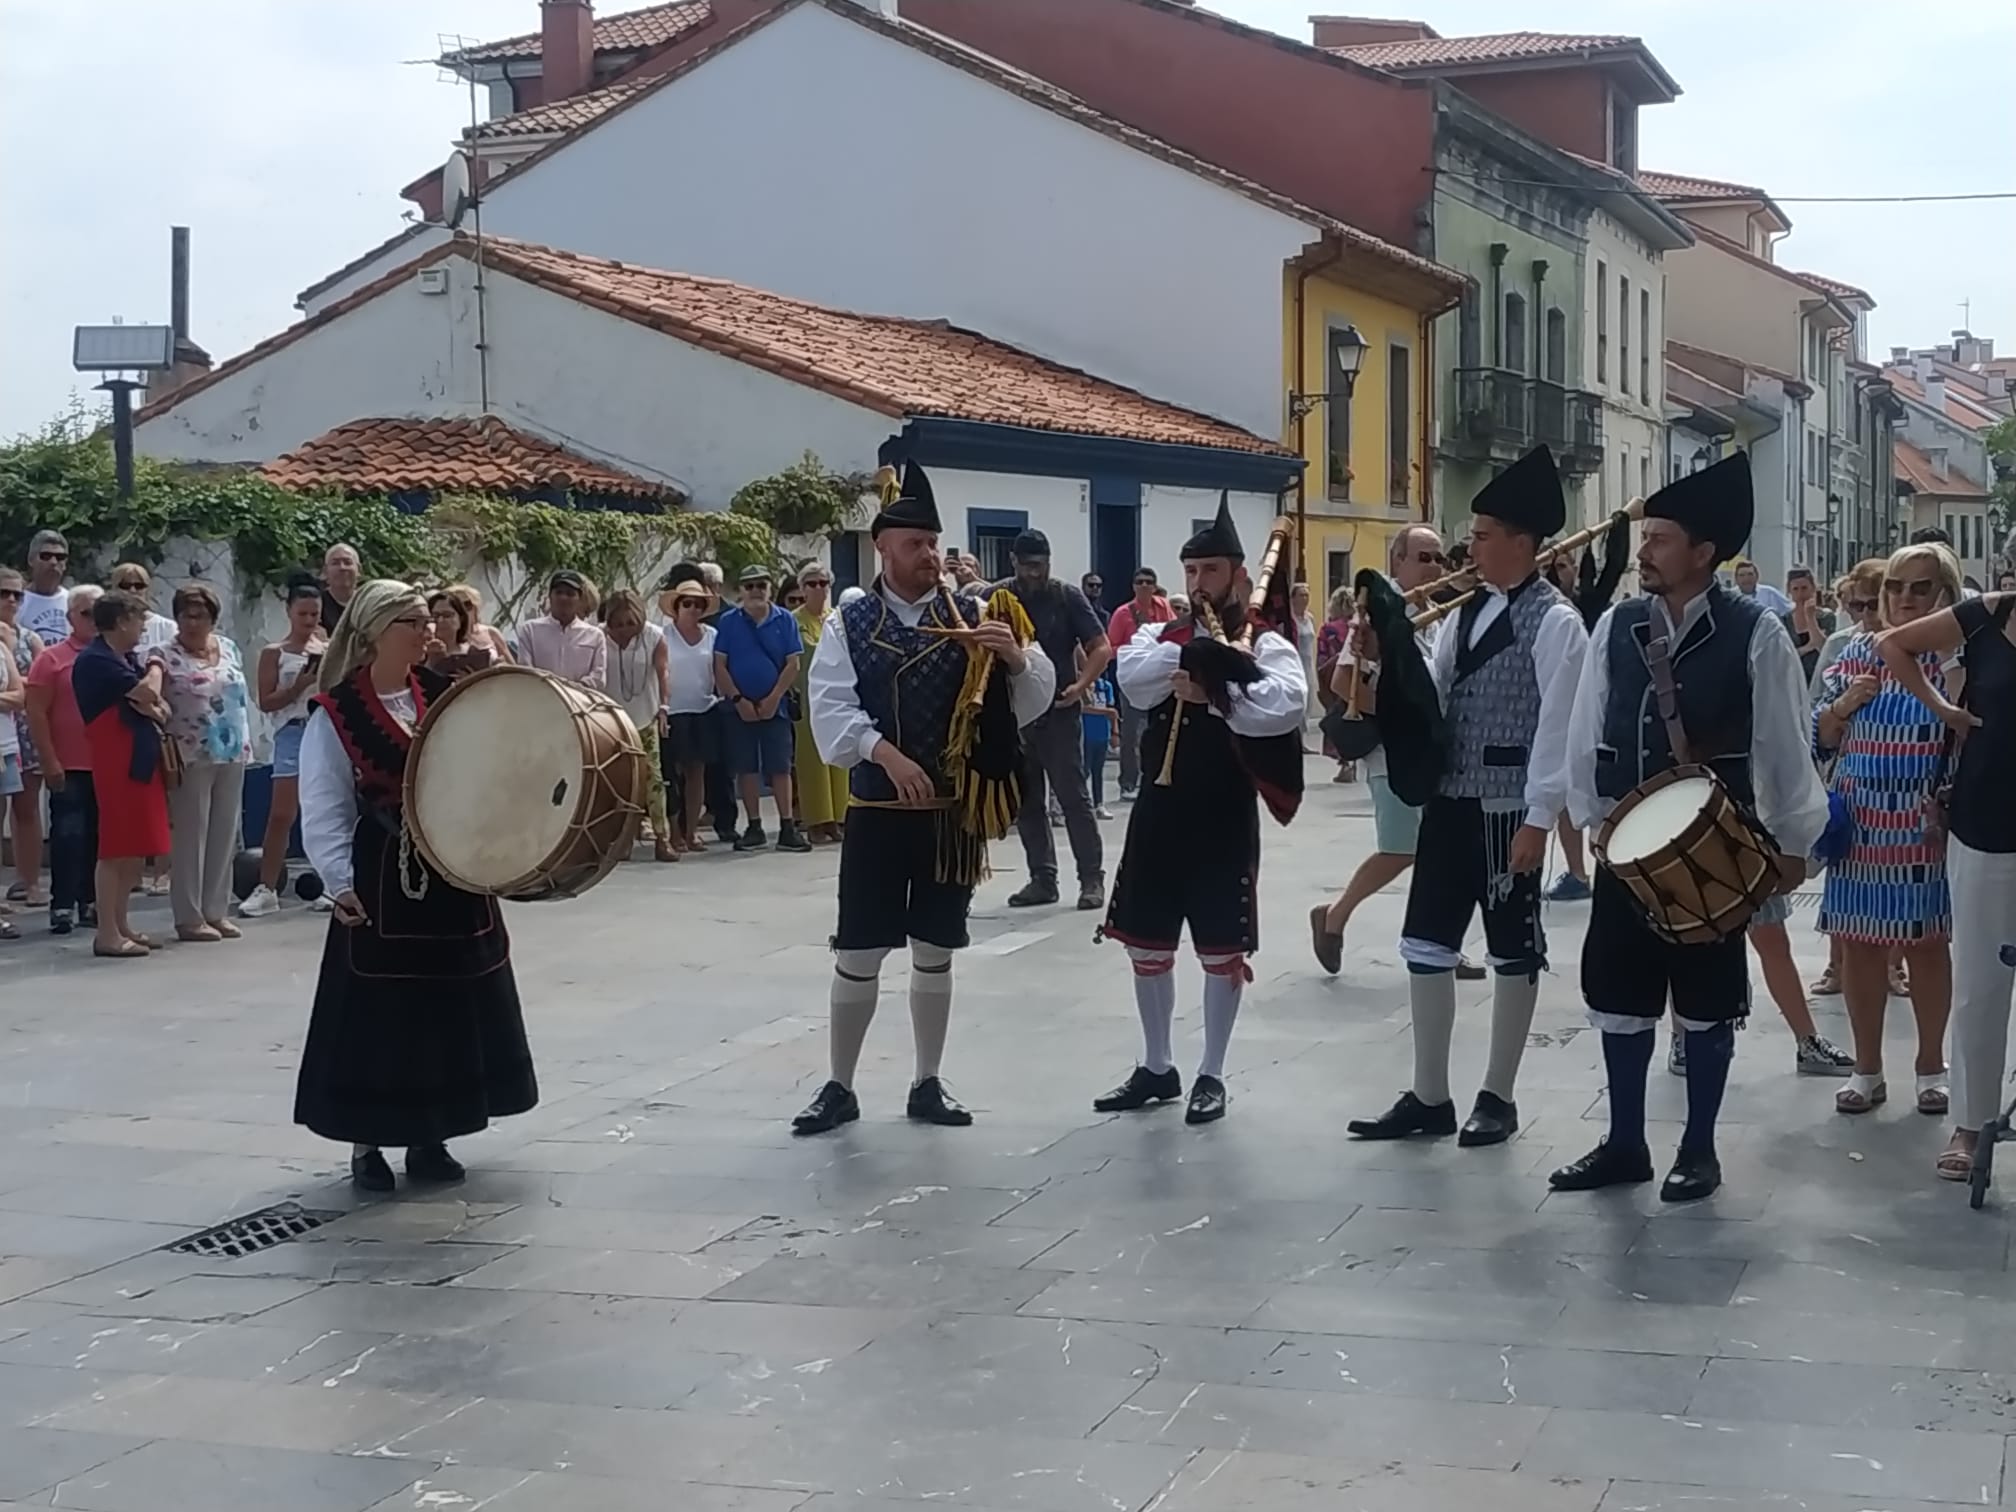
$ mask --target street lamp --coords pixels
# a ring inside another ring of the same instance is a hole
[[[1289,396],[1290,419],[1300,421],[1322,404],[1336,397],[1342,397],[1348,405],[1368,345],[1355,325],[1348,325],[1336,334],[1332,344],[1337,366],[1336,380],[1341,382],[1341,395],[1334,391],[1316,393],[1292,392]]]
[[[172,326],[114,324],[74,327],[73,369],[80,372],[97,372],[109,375],[96,387],[111,394],[116,480],[120,498],[131,498],[134,491],[134,463],[131,395],[134,390],[145,387],[144,382],[121,374],[169,371],[174,362],[176,332]]]

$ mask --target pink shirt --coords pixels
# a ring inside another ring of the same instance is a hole
[[[88,773],[92,768],[91,754],[72,679],[73,666],[85,644],[69,638],[45,649],[35,660],[27,676],[28,687],[50,689],[48,719],[54,756],[64,770]]]
[[[525,663],[595,689],[605,689],[607,679],[607,640],[601,628],[582,618],[564,626],[550,616],[540,616],[519,626],[517,636],[520,659]]]
[[[1167,599],[1158,593],[1153,599],[1149,610],[1145,616],[1138,616],[1132,599],[1113,612],[1108,627],[1108,637],[1112,646],[1116,648],[1127,643],[1142,623],[1169,623],[1174,617],[1174,611]]]

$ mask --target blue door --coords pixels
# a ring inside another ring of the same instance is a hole
[[[1096,475],[1089,479],[1092,536],[1091,561],[1103,584],[1103,607],[1110,611],[1131,596],[1131,577],[1140,563],[1140,513],[1142,502],[1142,487],[1137,479]]]

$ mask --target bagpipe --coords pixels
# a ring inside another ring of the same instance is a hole
[[[1363,569],[1354,580],[1360,620],[1378,647],[1379,683],[1371,718],[1366,717],[1359,698],[1363,661],[1354,657],[1344,704],[1325,721],[1324,732],[1341,760],[1359,760],[1382,746],[1388,754],[1388,779],[1396,796],[1411,806],[1421,806],[1436,792],[1445,764],[1446,728],[1434,676],[1418,640],[1423,631],[1468,605],[1484,589],[1474,570],[1467,567],[1402,593],[1377,569]],[[1544,573],[1556,558],[1605,538],[1600,570],[1592,555],[1583,557],[1577,591],[1570,597],[1589,626],[1607,607],[1628,563],[1630,525],[1644,516],[1645,500],[1637,497],[1607,520],[1571,535],[1537,553],[1536,569]]]

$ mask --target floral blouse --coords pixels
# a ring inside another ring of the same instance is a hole
[[[186,764],[247,762],[251,755],[250,699],[239,650],[231,639],[217,636],[218,655],[214,664],[187,650],[178,639],[151,648],[149,660],[164,667],[164,690],[169,709],[166,731],[176,740]]]

